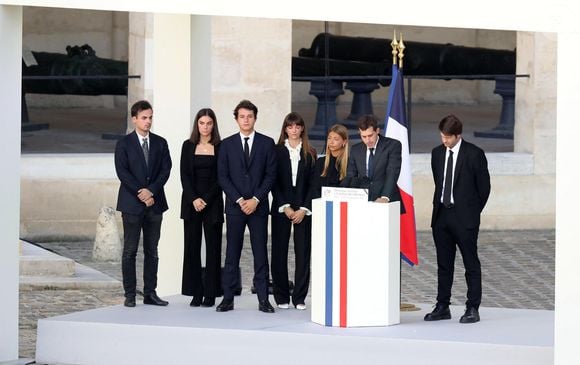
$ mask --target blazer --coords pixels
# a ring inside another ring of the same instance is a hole
[[[271,190],[275,180],[277,163],[275,153],[273,139],[256,131],[251,149],[249,163],[246,167],[242,144],[239,133],[230,136],[222,141],[218,158],[218,181],[226,196],[225,209],[226,214],[239,215],[244,215],[236,201],[241,198],[248,199],[255,197],[260,201],[254,214],[261,216],[267,216],[269,211],[269,202],[268,195]]]
[[[310,190],[315,160],[309,153],[305,159],[303,151],[299,152],[301,156],[298,166],[296,182],[296,187],[292,186],[292,174],[290,157],[289,152],[284,144],[275,146],[276,157],[277,161],[277,170],[276,179],[272,191],[273,201],[272,199],[271,215],[284,215],[279,212],[279,207],[289,203],[294,210],[304,207],[311,210],[311,203]]]
[[[400,201],[401,197],[397,184],[401,168],[401,143],[397,140],[379,135],[378,142],[374,152],[372,179],[367,178],[366,166],[367,154],[367,146],[362,142],[356,144],[352,147],[347,167],[347,177],[342,185],[345,186],[363,188],[368,189],[369,201],[373,201],[382,196],[388,197],[390,201]]]
[[[326,156],[322,156],[317,159],[313,168],[311,177],[310,186],[310,192],[309,194],[310,200],[322,197],[321,196],[321,190],[323,186],[335,187],[339,187],[344,180],[340,180],[340,174],[336,166],[337,159],[330,154],[330,161],[326,176],[321,176],[324,169],[324,165]]]
[[[490,194],[490,176],[488,171],[487,160],[483,150],[463,139],[461,143],[456,163],[453,179],[453,190],[454,206],[457,212],[457,216],[461,224],[467,228],[475,228],[479,227],[480,221],[480,215],[487,201]],[[441,209],[441,199],[443,187],[446,147],[442,144],[432,149],[431,164],[435,188],[433,200],[433,208],[431,226],[433,227],[440,209]]]
[[[146,208],[145,204],[138,199],[138,190],[146,188],[153,193],[154,203],[152,207],[154,212],[160,214],[167,210],[168,206],[164,190],[164,186],[169,177],[172,164],[167,142],[164,138],[149,132],[149,165],[146,164],[144,155],[137,135],[134,131],[122,138],[117,142],[114,156],[116,172],[120,182],[117,204],[117,210],[125,213],[137,215],[142,213]]]
[[[219,153],[220,144],[214,145],[214,154],[216,158],[216,164],[213,172],[212,179],[213,183],[205,193],[197,192],[195,184],[196,178],[194,166],[195,159],[199,156],[194,154],[196,147],[189,139],[183,142],[180,161],[180,175],[182,188],[181,203],[181,219],[190,219],[194,214],[198,214],[191,203],[197,198],[201,198],[208,204],[204,210],[206,218],[211,223],[219,223],[224,221],[223,212],[223,193],[218,183],[217,168],[217,160]]]

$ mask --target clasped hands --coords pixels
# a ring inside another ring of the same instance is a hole
[[[195,210],[195,211],[199,212],[203,210],[207,205],[207,203],[201,198],[197,198],[192,203]]]
[[[306,211],[302,209],[295,210],[288,206],[284,208],[284,212],[287,217],[287,218],[291,220],[293,224],[297,224],[301,223],[304,218],[306,214]]]
[[[154,203],[153,193],[146,188],[143,188],[138,190],[138,197],[142,203],[143,202],[147,207],[151,207]]]
[[[254,213],[257,208],[258,202],[257,200],[253,198],[247,199],[241,198],[239,202],[239,205],[243,213],[247,215]]]

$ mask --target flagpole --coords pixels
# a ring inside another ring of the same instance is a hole
[[[328,94],[330,86],[330,81],[329,77],[330,75],[329,71],[330,65],[330,58],[329,54],[330,50],[329,39],[329,25],[328,21],[324,21],[324,33],[325,31],[324,40],[324,85],[325,85],[324,89],[325,95],[324,94],[325,101],[329,99]],[[328,102],[324,102],[324,121],[325,126],[324,133],[326,134],[329,129],[328,117],[330,113],[329,108]],[[327,138],[325,138],[324,151],[326,151]]]
[[[393,59],[393,65],[397,65],[397,58],[398,60],[398,67],[400,71],[403,67],[403,62],[405,46],[403,40],[402,33],[400,33],[399,40],[397,43],[396,36],[396,32],[394,29],[393,35],[393,39],[391,43]],[[400,265],[400,277],[399,275],[400,283],[400,311],[416,311],[421,310],[417,306],[411,303],[406,303],[401,301],[402,293],[402,265]],[[394,80],[392,77],[391,82],[391,87]]]
[[[407,110],[407,117],[408,135],[408,139],[409,153],[411,150],[411,95],[411,79],[408,79],[407,90],[408,99]],[[399,64],[398,66],[399,70],[403,70],[403,65],[404,51],[406,47],[403,41],[402,33],[400,33],[399,42],[397,48],[398,52]],[[404,80],[401,81],[404,82]]]

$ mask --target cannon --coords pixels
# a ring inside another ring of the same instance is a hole
[[[29,93],[63,95],[61,94],[82,95],[127,95],[128,81],[128,62],[108,59],[98,57],[90,45],[85,44],[81,46],[66,46],[66,54],[30,51],[23,59],[22,73],[23,77],[22,86],[22,118],[23,130],[34,130],[47,128],[47,125],[33,125],[29,123],[25,95]]]
[[[373,113],[372,108],[371,93],[381,86],[389,86],[392,69],[391,39],[341,36],[321,32],[314,39],[310,47],[300,49],[297,57],[292,57],[292,76],[294,81],[311,81],[310,93],[318,99],[315,127],[311,129],[313,139],[324,138],[326,126],[337,122],[336,113],[336,98],[343,93],[342,83],[346,82],[345,88],[353,91],[353,100],[350,114],[343,123],[350,129],[356,129],[355,122],[360,115]],[[447,79],[479,79],[496,80],[496,88],[494,92],[502,96],[502,114],[500,122],[494,133],[479,136],[507,138],[513,137],[515,83],[516,51],[459,46],[451,44],[441,44],[407,41],[404,62],[404,71],[406,76],[426,77]],[[325,42],[328,42],[328,60],[325,54]]]

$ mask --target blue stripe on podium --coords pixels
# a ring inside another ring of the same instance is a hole
[[[332,307],[333,295],[332,291],[333,285],[333,202],[327,200],[326,205],[326,275],[325,286],[326,284],[325,293],[325,326],[332,326],[332,313],[333,309]]]

